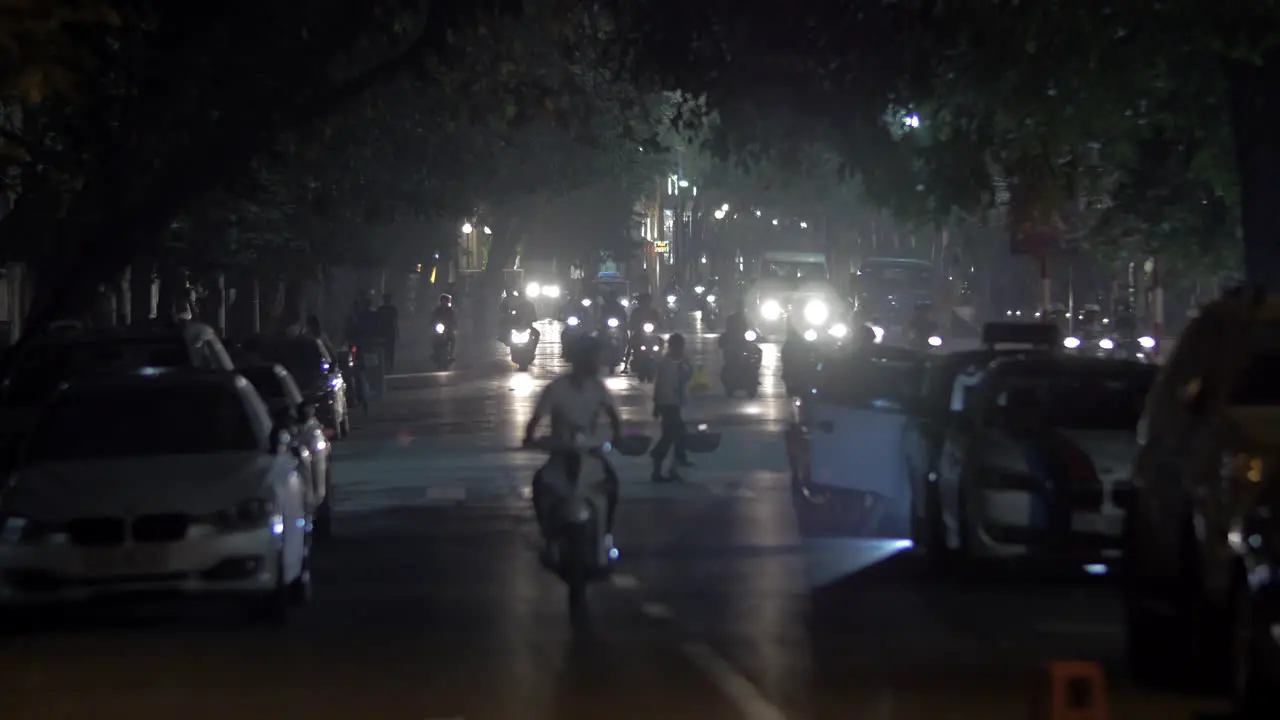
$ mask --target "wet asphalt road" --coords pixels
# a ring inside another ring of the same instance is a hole
[[[780,434],[789,412],[777,375],[776,349],[766,347],[766,379],[760,398],[728,400],[714,391],[696,399],[690,414],[725,431],[725,443],[676,485],[652,485],[645,460],[622,459],[623,498],[617,535],[623,558],[612,584],[593,589],[595,637],[574,642],[568,627],[562,586],[538,566],[526,485],[540,457],[514,450],[539,388],[561,369],[556,329],[547,328],[532,372],[515,374],[493,347],[475,342],[454,373],[420,374],[409,346],[388,396],[337,450],[335,538],[317,546],[315,600],[282,628],[254,627],[223,607],[151,607],[94,613],[37,635],[0,639],[0,718],[7,720],[82,718],[363,718],[421,720],[432,718],[717,718],[1013,719],[1032,718],[1032,695],[1049,660],[1089,659],[1107,667],[1112,718],[1182,718],[1213,703],[1135,689],[1123,676],[1118,608],[1111,588],[1098,582],[955,581],[932,576],[902,541],[804,538],[798,533]],[[653,430],[647,388],[628,377],[608,380],[633,428]],[[714,337],[691,334],[698,356],[713,363]]]

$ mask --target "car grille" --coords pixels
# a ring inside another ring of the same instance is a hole
[[[157,514],[141,516],[133,522],[132,531],[133,540],[138,543],[171,542],[181,540],[185,538],[189,524],[189,518],[182,514]]]
[[[122,519],[114,518],[81,518],[67,522],[67,533],[72,542],[77,545],[97,547],[120,545],[124,543],[126,536],[126,525]]]

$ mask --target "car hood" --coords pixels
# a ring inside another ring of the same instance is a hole
[[[216,512],[246,499],[259,496],[273,473],[287,471],[293,458],[289,455],[271,455],[261,452],[224,453],[117,458],[43,464],[23,469],[12,478],[12,483],[0,499],[5,511],[31,515],[45,521],[58,521],[87,516],[135,515],[153,513],[176,513],[199,514]]]

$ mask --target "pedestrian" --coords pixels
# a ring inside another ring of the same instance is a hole
[[[386,292],[383,296],[383,303],[377,310],[377,319],[378,333],[382,340],[387,372],[394,371],[396,355],[396,347],[399,336],[398,310],[393,303],[393,295]]]
[[[685,356],[686,343],[683,335],[674,332],[668,339],[666,355],[657,370],[654,387],[654,417],[661,420],[661,436],[650,453],[653,461],[652,481],[656,482],[681,481],[677,467],[692,467],[693,463],[688,460],[686,446],[687,432],[683,416],[683,407],[686,401],[689,383],[693,374],[692,368]],[[670,473],[664,474],[662,470],[667,454],[674,449],[674,462]]]

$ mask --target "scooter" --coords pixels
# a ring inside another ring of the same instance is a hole
[[[633,354],[631,362],[632,371],[641,382],[651,382],[655,379],[659,360],[663,351],[663,339],[656,334],[656,328],[653,323],[644,323],[641,334],[633,340]]]
[[[758,396],[760,382],[759,377],[762,360],[762,350],[759,345],[759,333],[749,328],[744,334],[741,342],[726,348],[720,378],[727,397],[733,397],[737,391],[743,391],[750,399]]]
[[[648,451],[652,438],[640,435],[623,437],[618,446],[590,438],[582,431],[572,433],[573,441],[567,445],[548,438],[541,438],[523,447],[552,453],[552,459],[539,470],[542,482],[541,507],[535,509],[547,547],[541,559],[545,567],[558,575],[568,588],[568,606],[571,619],[576,623],[587,618],[587,589],[590,583],[608,579],[620,554],[607,533],[608,494],[604,484],[606,455],[616,449],[626,456],[638,456]]]
[[[452,350],[454,342],[453,333],[444,323],[436,323],[433,328],[433,332],[431,344],[433,364],[440,370],[446,370],[454,360]]]
[[[512,329],[509,336],[510,358],[520,371],[527,371],[535,358],[538,340],[534,335],[531,327],[522,330]]]

